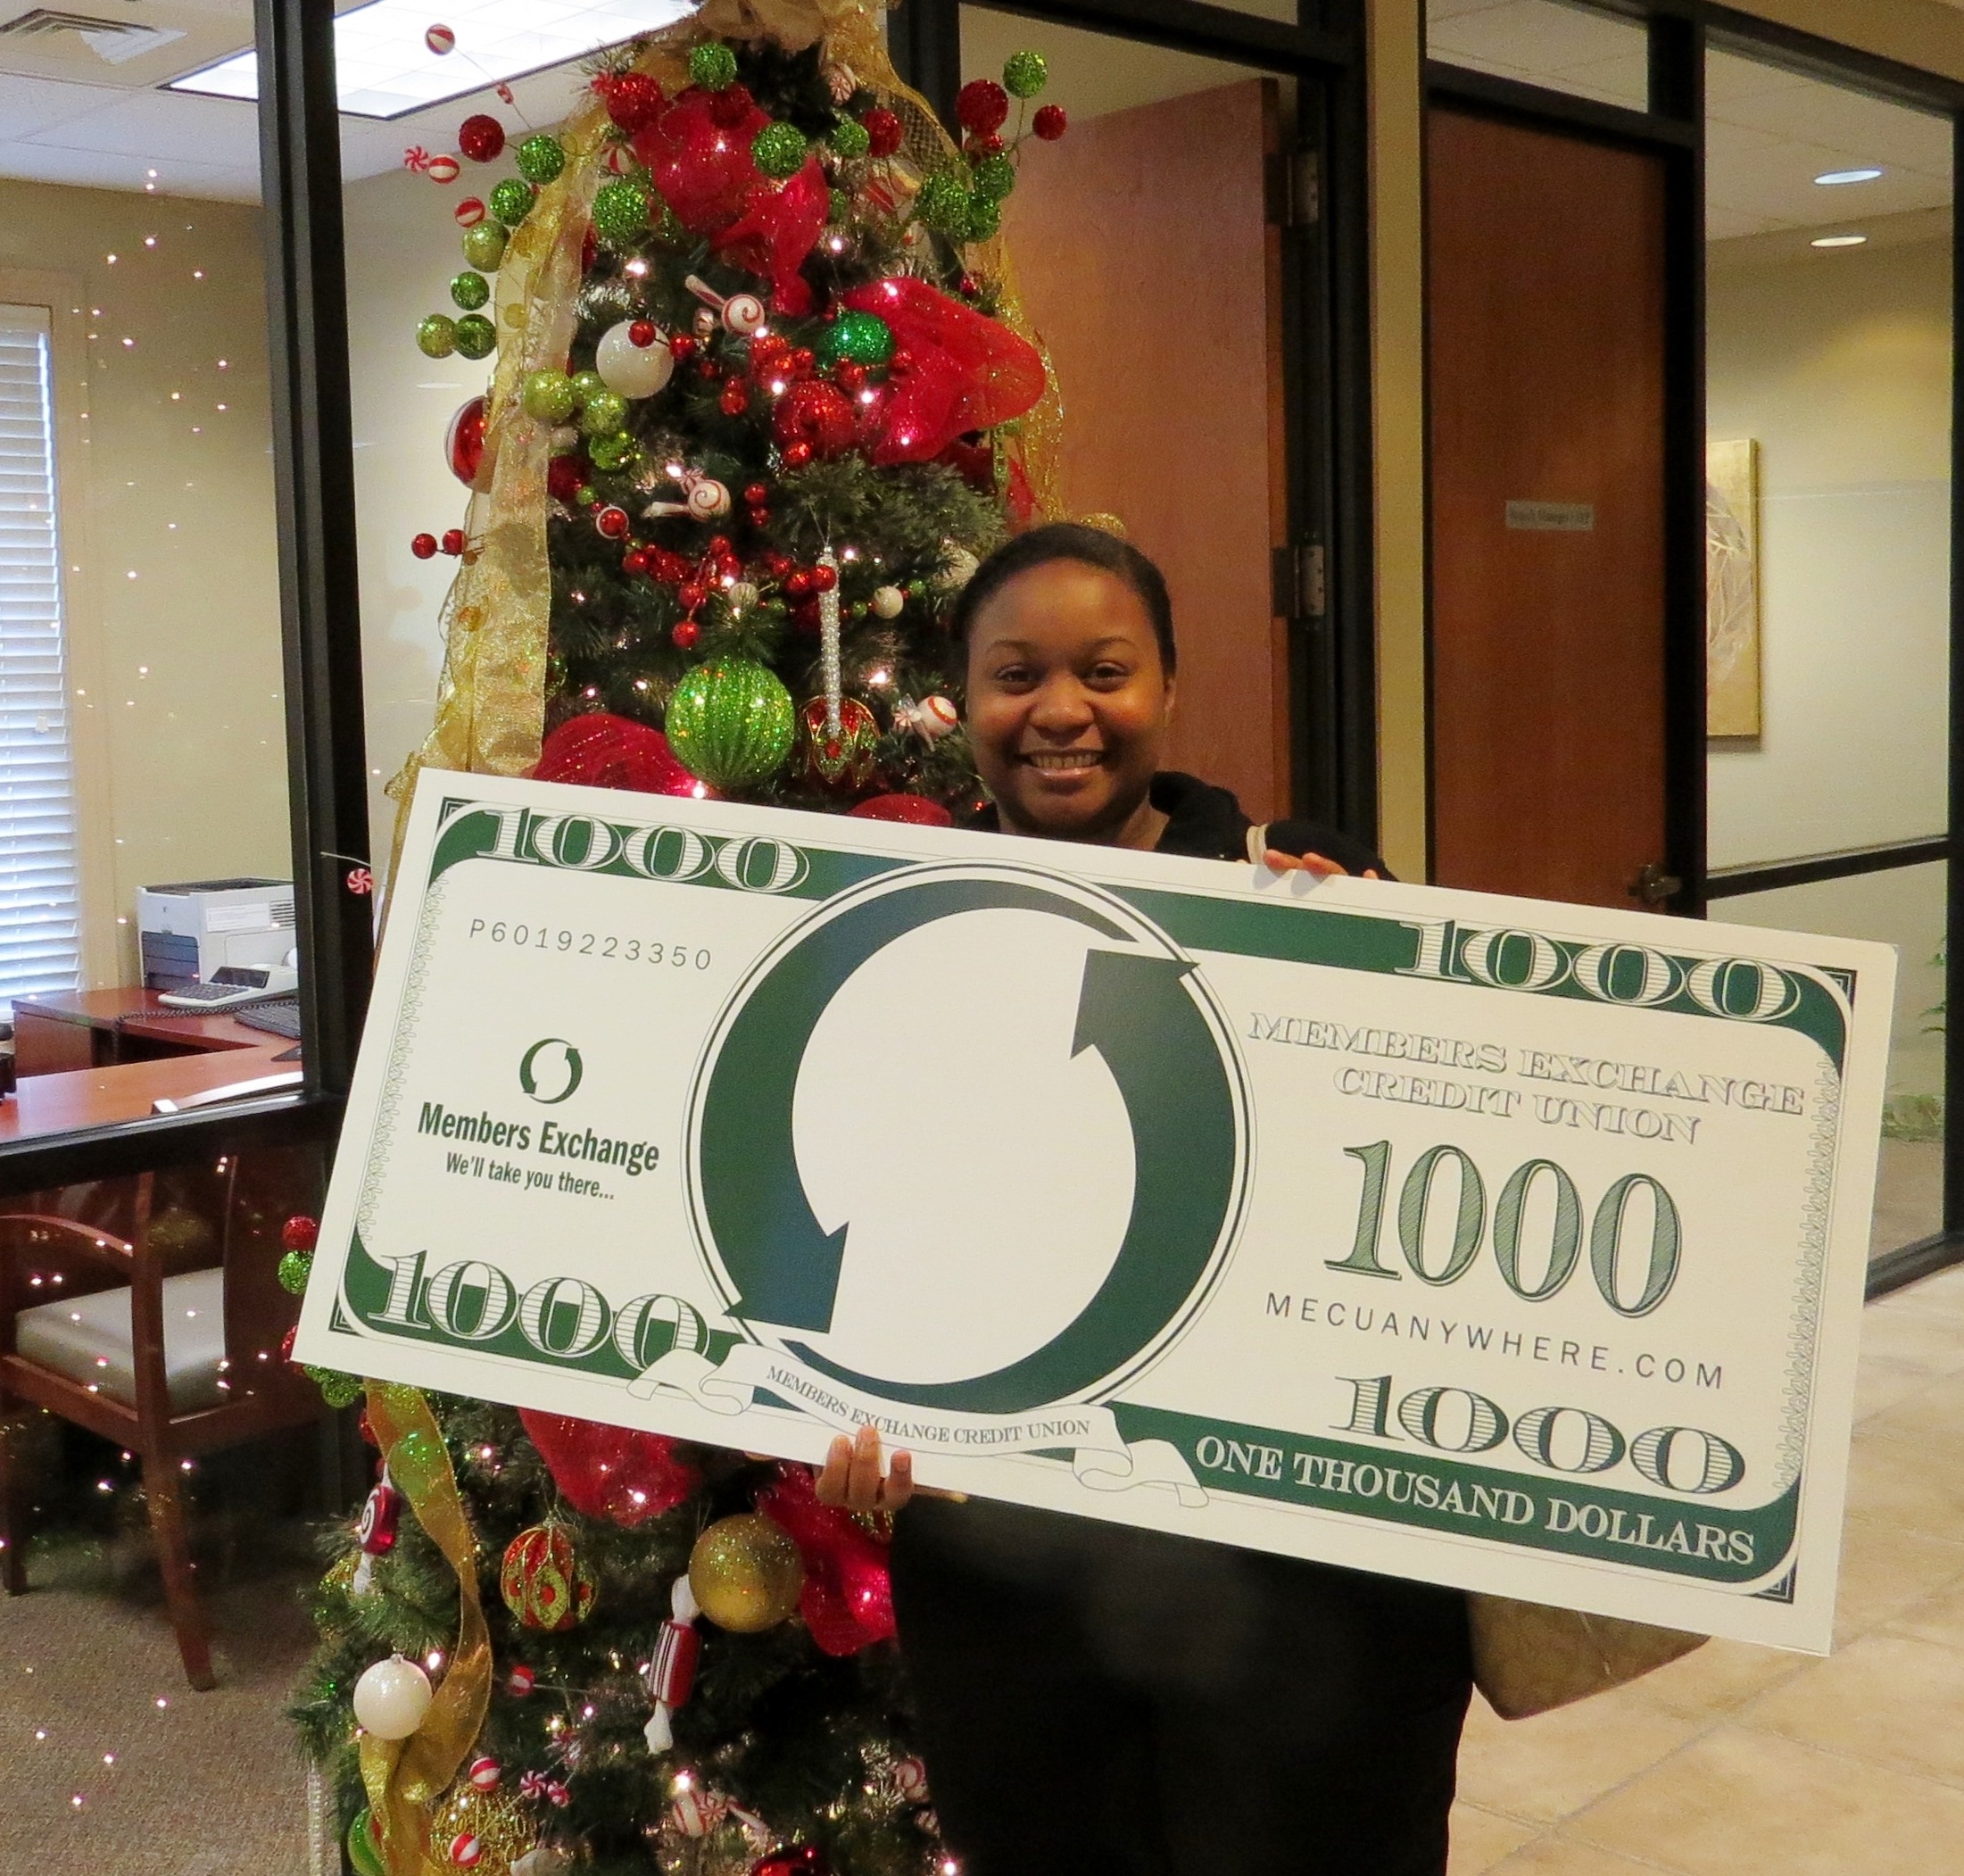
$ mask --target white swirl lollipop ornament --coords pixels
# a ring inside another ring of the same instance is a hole
[[[678,501],[655,501],[642,508],[643,518],[651,519],[667,516],[683,516],[703,523],[718,519],[728,514],[733,505],[729,490],[722,482],[693,469],[671,467],[670,473],[682,486],[684,500]]]
[[[747,292],[727,296],[721,295],[698,277],[692,274],[684,281],[685,287],[719,317],[724,327],[734,336],[744,338],[754,337],[763,330],[767,316],[763,302]]]

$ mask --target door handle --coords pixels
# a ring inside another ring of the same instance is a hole
[[[1666,873],[1658,862],[1648,862],[1644,865],[1629,888],[1630,895],[1646,905],[1654,906],[1665,903],[1678,896],[1684,887],[1682,879]]]

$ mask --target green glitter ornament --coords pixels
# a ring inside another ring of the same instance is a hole
[[[691,79],[696,85],[709,91],[723,91],[735,79],[738,68],[735,54],[728,46],[717,41],[706,41],[692,48],[689,62]]]
[[[593,224],[601,237],[617,245],[625,244],[648,229],[649,201],[646,193],[634,182],[617,179],[603,186],[595,195],[593,210]]]
[[[355,1876],[388,1876],[373,1814],[366,1805],[357,1813],[344,1835],[348,1863]]]
[[[536,199],[536,193],[532,185],[519,178],[506,178],[494,186],[490,195],[490,206],[498,221],[509,228],[516,228],[527,217]]]
[[[416,330],[416,342],[419,350],[433,360],[447,357],[456,349],[457,333],[456,322],[444,314],[432,314],[421,320]]]
[[[806,160],[808,145],[806,137],[793,125],[781,120],[767,124],[754,137],[750,153],[758,170],[766,176],[782,179],[794,174]]]
[[[828,220],[836,225],[843,225],[850,220],[852,199],[849,192],[841,188],[832,188],[828,195]]]
[[[999,202],[1011,194],[1015,186],[1017,176],[1015,165],[1007,156],[999,154],[984,157],[974,164],[973,170],[973,188],[977,196]]]
[[[1043,90],[1048,81],[1048,67],[1046,58],[1039,51],[1026,49],[1012,54],[1006,62],[1003,70],[1003,86],[1014,96],[1023,100],[1034,97]]]
[[[477,312],[466,315],[456,322],[454,338],[456,349],[465,358],[475,361],[489,357],[496,348],[497,336],[495,328],[490,320]]]
[[[553,424],[564,423],[572,416],[576,406],[576,399],[570,381],[565,373],[552,369],[541,369],[529,374],[525,380],[520,394],[521,403],[527,415],[539,421]]]
[[[677,685],[667,705],[666,728],[673,751],[690,771],[719,790],[742,788],[767,778],[783,765],[793,743],[797,715],[789,692],[767,668],[752,660],[731,658],[713,660],[693,668]]]
[[[327,1368],[307,1365],[302,1370],[319,1388],[327,1407],[338,1410],[352,1404],[363,1394],[362,1383],[354,1376]]]
[[[842,118],[830,130],[827,140],[835,154],[841,160],[855,161],[868,155],[870,148],[870,134],[857,119]]]
[[[518,149],[516,159],[520,172],[529,182],[543,186],[550,184],[562,173],[566,163],[564,148],[557,138],[546,133],[537,133],[524,139]]]
[[[474,270],[468,270],[454,276],[449,290],[454,303],[465,311],[476,311],[486,304],[490,295],[489,286],[483,275]]]
[[[466,261],[475,269],[495,272],[501,263],[508,240],[507,230],[496,222],[486,220],[468,228],[462,237],[462,251]]]
[[[576,403],[583,407],[597,395],[608,393],[609,388],[599,372],[592,368],[573,374],[569,381]]]
[[[816,349],[819,359],[828,369],[848,361],[872,368],[885,365],[891,358],[896,347],[893,333],[884,320],[870,312],[849,310],[841,312],[825,331]]]
[[[642,450],[635,439],[623,431],[592,437],[587,449],[588,457],[596,469],[611,473],[624,472],[636,467],[642,460]]]
[[[626,426],[628,411],[627,400],[616,393],[603,388],[585,399],[580,420],[580,429],[588,436],[601,436],[621,431]]]
[[[917,217],[929,227],[949,235],[960,235],[967,225],[971,199],[970,193],[960,177],[949,170],[933,172],[922,182],[914,204]]]
[[[302,1295],[307,1288],[312,1260],[311,1253],[290,1249],[283,1254],[277,1269],[278,1279],[282,1288],[291,1294]]]
[[[965,227],[961,238],[969,242],[987,240],[998,233],[1000,226],[1000,203],[996,200],[977,196],[971,200]]]

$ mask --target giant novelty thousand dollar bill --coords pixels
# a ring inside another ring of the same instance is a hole
[[[297,1350],[309,1363],[791,1457],[818,1457],[835,1431],[873,1421],[932,1485],[1603,1613],[1818,1650],[1827,1648],[1894,959],[1877,945],[1240,866],[432,772],[421,778]]]

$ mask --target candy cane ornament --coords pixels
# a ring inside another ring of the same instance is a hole
[[[685,278],[684,286],[719,317],[724,327],[734,336],[745,338],[754,337],[763,330],[767,315],[762,301],[751,294],[742,293],[726,297],[718,294],[698,277],[692,274]]]

